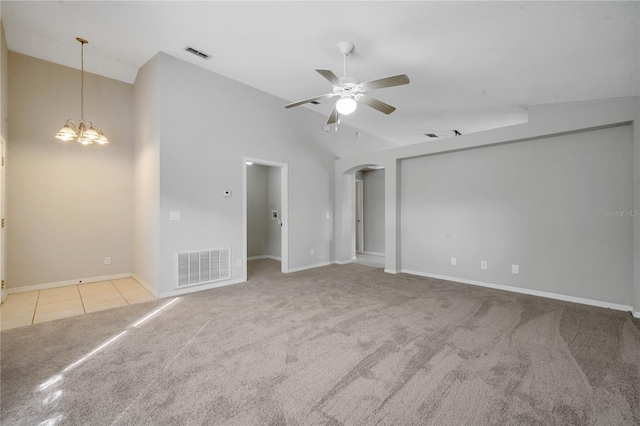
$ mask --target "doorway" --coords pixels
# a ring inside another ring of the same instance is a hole
[[[244,207],[245,277],[248,278],[247,271],[247,262],[251,260],[264,259],[272,259],[280,262],[280,270],[284,273],[288,272],[288,164],[246,157],[243,160],[244,180]]]
[[[385,169],[378,166],[370,166],[360,170],[356,174],[354,196],[355,194],[355,254],[354,252],[355,262],[369,266],[384,268],[385,264]]]
[[[356,179],[355,194],[355,213],[356,245],[355,243],[356,251],[356,255],[364,253],[364,227],[363,206],[364,202],[363,195],[363,179]]]

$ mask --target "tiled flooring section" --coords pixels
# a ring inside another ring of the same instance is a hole
[[[0,306],[1,328],[3,330],[92,312],[154,300],[156,298],[132,277],[115,280],[75,285],[45,290],[12,294],[8,295],[4,303]]]
[[[385,268],[385,256],[373,255],[370,254],[356,253],[357,259],[354,263],[362,264],[362,265],[374,267],[379,268]]]

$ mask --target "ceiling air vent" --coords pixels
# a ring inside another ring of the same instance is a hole
[[[439,136],[433,133],[426,133],[425,136],[432,138],[436,138]]]
[[[191,47],[186,47],[186,51],[195,55],[201,58],[206,59],[210,59],[211,57],[211,55]]]

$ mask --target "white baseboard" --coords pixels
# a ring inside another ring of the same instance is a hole
[[[205,285],[198,285],[187,288],[179,289],[171,291],[166,292],[162,292],[158,294],[158,298],[162,298],[173,297],[191,293],[226,286],[246,282],[246,279],[236,279],[236,280],[217,282]]]
[[[139,276],[133,272],[132,277],[139,283],[148,291],[157,298],[159,297],[158,292],[157,290],[150,285]]]
[[[345,261],[335,261],[332,263],[336,264],[341,265],[349,264],[353,262],[352,260],[349,260]]]
[[[49,289],[73,285],[118,279],[132,277],[134,274],[130,273],[125,273],[101,276],[84,278],[55,282],[32,285],[20,287],[8,288],[8,294],[12,294]]]
[[[384,271],[386,273],[394,274],[398,274],[398,271],[394,269],[389,269],[385,268]],[[405,271],[400,271],[403,272]]]
[[[402,269],[400,272],[421,276],[479,286],[506,291],[542,297],[570,302],[622,311],[632,311],[632,307],[630,306],[595,300],[542,291],[503,285],[494,284],[471,280],[434,274],[425,273],[416,271]]]
[[[328,261],[327,262],[317,263],[319,264],[308,265],[300,267],[290,268],[288,271],[288,273],[301,271],[304,270],[316,268],[329,265],[332,263]]]
[[[363,254],[377,256],[384,257],[385,255],[385,253],[373,252],[368,251],[364,251]]]
[[[640,318],[640,311],[633,311],[633,317],[638,318]]]
[[[281,257],[279,257],[268,255],[261,255],[257,256],[252,256],[247,258],[248,261],[255,260],[267,259],[271,259],[279,261],[281,261]]]

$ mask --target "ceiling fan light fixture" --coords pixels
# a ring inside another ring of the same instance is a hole
[[[347,95],[340,98],[336,103],[336,108],[338,112],[342,115],[348,115],[354,112],[357,108],[357,104],[356,100],[351,97]]]

